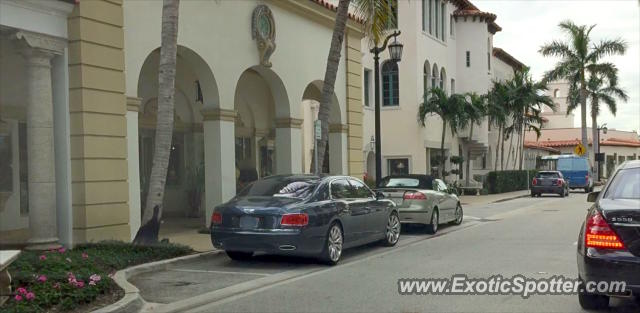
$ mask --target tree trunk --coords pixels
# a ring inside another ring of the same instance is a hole
[[[588,148],[587,125],[587,111],[586,100],[587,94],[586,85],[583,81],[580,92],[581,118],[581,139],[582,144],[587,152],[587,158],[588,156]]]
[[[519,155],[520,163],[519,170],[523,170],[524,152],[524,145],[525,133],[524,128],[523,128],[521,136],[521,141],[519,146],[520,148],[520,157]]]
[[[161,26],[161,43],[158,80],[158,97],[157,120],[155,138],[155,145],[146,203],[142,218],[142,225],[133,242],[140,243],[157,242],[160,222],[163,208],[162,204],[164,195],[172,138],[174,119],[174,101],[177,46],[179,0],[164,0],[163,5]]]
[[[470,147],[467,147],[467,151],[466,170],[466,176],[465,180],[466,186],[469,186],[470,180],[470,165],[471,155],[471,151]],[[471,140],[472,140],[473,130],[473,121],[470,125],[469,138]]]
[[[330,104],[333,98],[334,86],[340,61],[342,47],[344,38],[350,0],[340,0],[338,6],[333,33],[326,67],[319,110],[318,114],[318,118],[321,122],[321,133],[322,139],[317,143],[318,155],[318,165],[324,165],[325,159],[325,151],[328,143],[329,123]],[[316,160],[313,160],[310,171],[313,173]],[[319,166],[321,170],[323,166]]]
[[[598,151],[600,138],[599,136],[599,132],[597,124],[597,116],[592,112],[591,116],[592,120],[592,145],[594,160],[595,162],[596,154]],[[597,166],[595,166],[595,172],[594,170],[595,179],[599,181],[600,173],[600,164],[596,162],[593,163]],[[592,102],[592,106],[594,105]]]
[[[497,171],[498,169],[499,154],[501,141],[502,137],[502,126],[499,126],[498,131],[498,135],[496,148],[495,152],[494,171]]]
[[[504,127],[501,127],[502,136],[501,143],[501,158],[500,156],[501,171],[505,170],[504,169],[504,146],[505,142],[504,135]]]
[[[507,168],[509,167],[509,163],[511,159],[511,155],[513,154],[513,134],[511,134],[510,139],[509,149],[506,162],[506,166]]]
[[[446,124],[447,124],[445,120],[443,120],[442,136],[441,141],[441,150],[440,148],[441,156],[441,165],[440,163],[441,169],[441,178],[444,179],[445,175],[445,156],[444,147],[446,132]]]

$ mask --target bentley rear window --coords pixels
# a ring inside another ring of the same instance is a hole
[[[312,194],[318,184],[318,181],[313,179],[303,179],[281,178],[272,178],[268,179],[258,180],[241,191],[237,196],[255,196],[278,197],[305,198]]]

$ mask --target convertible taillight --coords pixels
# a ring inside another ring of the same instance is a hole
[[[598,248],[620,250],[625,248],[623,243],[618,235],[612,230],[600,212],[594,210],[594,212],[588,218],[586,222],[585,237],[585,246],[589,248]]]
[[[281,222],[281,226],[294,226],[298,227],[305,226],[308,224],[309,219],[308,214],[304,213],[297,213],[293,214],[286,214],[282,216]]]
[[[213,225],[217,225],[222,224],[222,217],[221,213],[217,212],[214,212],[211,217],[211,224]]]
[[[417,192],[405,192],[403,196],[403,199],[406,200],[426,200],[427,198],[425,194],[415,191]]]

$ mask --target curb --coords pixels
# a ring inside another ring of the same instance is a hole
[[[516,199],[521,198],[529,197],[531,195],[527,194],[522,194],[524,195],[520,195],[507,198],[499,199],[492,202],[490,203],[498,203],[507,201]]]
[[[171,264],[175,262],[193,259],[216,254],[223,252],[220,250],[211,251],[198,253],[185,256],[148,263],[141,264],[118,271],[115,274],[112,278],[119,287],[123,289],[125,294],[123,298],[112,304],[94,311],[92,313],[121,313],[140,312],[147,302],[141,297],[139,289],[128,281],[127,279],[135,275],[158,270],[166,269]]]

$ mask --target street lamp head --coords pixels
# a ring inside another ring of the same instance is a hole
[[[390,59],[395,62],[400,62],[402,57],[403,48],[403,44],[397,41],[397,36],[395,36],[394,39],[393,43],[389,44],[388,49],[389,47]]]

